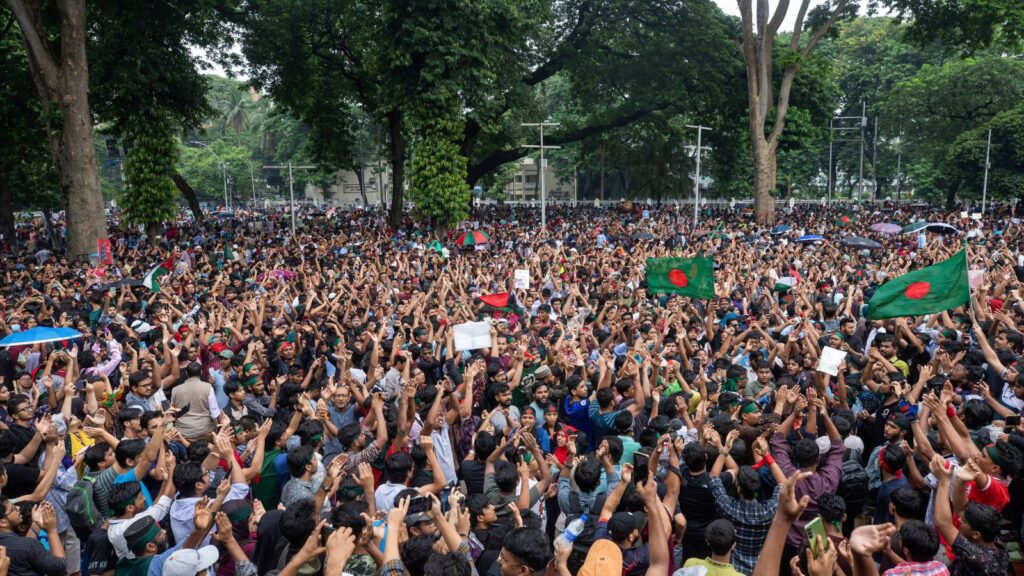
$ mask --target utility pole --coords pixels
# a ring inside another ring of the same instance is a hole
[[[839,117],[833,117],[830,121],[830,143],[828,184],[829,196],[828,201],[831,204],[833,184],[833,144],[836,142],[861,142],[861,175],[863,167],[863,127],[866,123],[866,118],[862,116],[841,116]],[[860,133],[860,138],[843,138],[845,132],[851,132],[859,129]],[[859,123],[855,126],[845,121],[857,119]],[[835,138],[838,131],[840,138]]]
[[[903,145],[902,138],[902,132],[899,138],[897,150],[898,150],[897,166],[896,185],[896,197],[897,203],[900,199],[901,187],[901,167],[902,145]]]
[[[990,165],[990,152],[992,136],[992,131],[990,127],[988,133],[985,163],[985,168],[983,182],[983,184],[982,214],[986,213],[987,195],[987,184]]]
[[[252,165],[248,164],[252,186],[253,204],[255,208],[256,202],[256,197],[255,180],[253,172]]]
[[[224,187],[225,209],[226,211],[230,211],[230,206],[227,182],[226,165],[223,161],[221,164],[222,170]]]
[[[286,165],[266,165],[262,167],[265,169],[288,169],[288,173],[290,200],[291,228],[292,237],[296,233],[295,210],[293,180],[293,169],[314,169],[317,167],[312,165],[302,166],[293,166],[291,162]]]
[[[539,127],[540,131],[540,145],[523,145],[527,148],[538,148],[540,151],[540,159],[539,176],[541,199],[541,225],[542,229],[546,229],[546,197],[544,173],[545,167],[544,153],[545,149],[559,149],[561,146],[545,146],[544,141],[544,128],[548,126],[554,127],[560,125],[559,123],[545,122],[539,123],[523,123],[522,126],[529,127]]]
[[[872,202],[877,201],[878,184],[877,179],[877,154],[878,132],[878,116],[876,115],[874,122],[873,147],[872,150],[872,170],[871,168],[873,186],[872,193]]]
[[[698,134],[696,147],[694,150],[696,161],[696,169],[694,181],[694,230],[697,227],[699,219],[700,185],[701,154],[705,149],[710,150],[710,147],[702,147],[702,132],[705,130],[711,131],[710,127],[705,127],[701,125],[686,125],[687,128],[696,129]]]
[[[574,186],[573,203],[574,208],[578,201],[578,168],[579,162],[574,164]]]
[[[863,192],[863,176],[864,154],[864,145],[865,131],[867,123],[866,112],[866,102],[862,102],[862,109],[860,129],[860,155],[859,166],[858,189],[858,200]]]
[[[833,130],[834,120],[830,118],[830,128],[829,155],[827,177],[827,189],[828,205],[831,206],[832,194],[832,165],[833,155],[834,135]]]

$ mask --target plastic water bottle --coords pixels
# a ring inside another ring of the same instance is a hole
[[[572,521],[564,530],[558,539],[564,546],[571,546],[574,540],[583,532],[587,518],[587,515],[581,515],[580,517]]]

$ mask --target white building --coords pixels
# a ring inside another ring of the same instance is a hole
[[[540,172],[538,164],[533,158],[527,157],[515,164],[517,170],[512,182],[506,184],[503,191],[506,199],[512,201],[523,201],[540,200],[540,185],[539,176]],[[546,168],[544,174],[546,199],[551,200],[572,200],[574,192],[574,183],[572,179],[564,180],[560,179],[552,168],[549,161],[545,159]]]
[[[364,204],[360,191],[359,182],[356,172],[349,170],[338,170],[335,175],[335,180],[326,193],[321,187],[311,183],[307,183],[304,194],[306,200],[316,202],[325,202],[340,206],[355,206]],[[391,193],[391,181],[392,173],[385,168],[380,173],[377,166],[367,168],[364,172],[364,180],[366,203],[372,206],[378,206],[384,203],[383,199],[390,199]]]

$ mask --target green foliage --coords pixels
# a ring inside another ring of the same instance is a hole
[[[980,200],[982,192],[988,131],[992,129],[992,141],[988,187],[988,198],[1010,199],[1019,196],[1020,190],[1024,189],[1024,105],[1019,105],[1012,109],[997,115],[986,124],[961,134],[950,147],[946,159],[946,170],[949,178],[957,183],[961,191],[973,199]]]
[[[891,10],[909,22],[908,38],[920,44],[938,39],[948,46],[961,48],[970,52],[1004,42],[1008,45],[1020,46],[1024,38],[1024,4],[1017,0],[881,0]]]
[[[409,194],[418,215],[429,220],[436,228],[442,230],[450,228],[468,216],[470,189],[466,181],[467,158],[459,154],[459,147],[455,140],[461,129],[459,121],[438,119],[428,122],[422,130],[423,137],[415,146],[411,168]]]
[[[130,119],[125,129],[125,137],[132,145],[127,155],[124,172],[126,183],[120,204],[127,222],[150,225],[159,224],[174,218],[177,208],[178,191],[171,178],[177,156],[177,144],[170,115],[155,109],[150,109]]]
[[[31,78],[28,62],[19,37],[17,28],[13,26],[0,30],[0,116],[3,120],[4,134],[0,141],[0,188],[4,193],[7,205],[0,208],[4,210],[23,209],[59,209],[63,204],[48,144],[44,121],[37,94]]]

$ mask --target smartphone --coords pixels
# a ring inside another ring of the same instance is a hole
[[[322,546],[326,546],[328,541],[330,537],[335,531],[335,527],[328,523],[325,523],[321,530],[320,537]]]
[[[1012,416],[1007,416],[1004,421],[1005,421],[1005,428],[1014,428],[1019,426],[1021,422],[1021,417],[1018,415],[1014,415]]]
[[[432,508],[432,500],[427,496],[418,496],[411,499],[407,514],[415,514],[427,512]]]
[[[830,543],[827,536],[824,523],[819,515],[804,526],[805,535],[815,557],[817,557],[821,551],[817,550],[816,537],[820,537],[826,551],[828,550]]]

